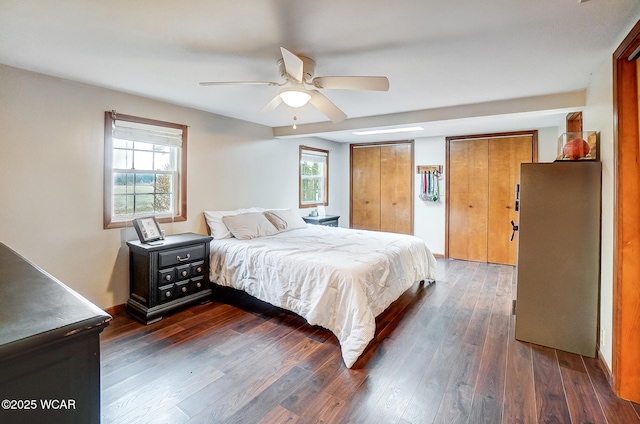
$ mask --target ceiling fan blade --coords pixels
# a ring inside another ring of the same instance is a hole
[[[263,81],[225,81],[221,82],[201,82],[198,84],[202,86],[225,85],[264,85],[275,86],[284,85],[275,82]]]
[[[282,57],[285,65],[285,69],[287,73],[297,81],[302,83],[303,79],[303,61],[296,55],[292,53],[285,48],[281,47]]]
[[[309,102],[314,106],[334,123],[338,123],[346,119],[347,115],[335,105],[325,96],[317,90],[310,90],[308,91],[311,96]]]
[[[269,101],[259,113],[260,114],[266,113],[272,111],[278,106],[282,103],[282,100],[279,94]]]
[[[312,83],[316,88],[333,89],[362,90],[384,91],[388,91],[389,87],[389,81],[387,77],[379,76],[327,76],[313,78]]]

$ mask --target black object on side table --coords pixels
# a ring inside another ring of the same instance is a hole
[[[325,215],[323,216],[306,216],[302,217],[304,221],[310,224],[328,226],[334,227],[338,227],[338,223],[340,216],[334,215]]]
[[[111,317],[102,310],[0,242],[0,401],[0,423],[100,423],[100,352],[99,335],[109,324]]]
[[[130,296],[126,305],[128,313],[146,325],[160,320],[164,314],[197,302],[209,301],[212,293],[208,279],[209,271],[209,243],[213,237],[190,233],[167,236],[164,240],[150,244],[133,241],[127,242],[130,250]]]

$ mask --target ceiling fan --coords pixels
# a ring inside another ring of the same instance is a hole
[[[310,103],[326,116],[334,123],[341,122],[348,116],[317,89],[334,89],[357,90],[388,91],[389,87],[389,82],[387,78],[382,76],[326,76],[314,77],[315,62],[308,57],[295,55],[281,46],[282,58],[278,60],[281,76],[286,80],[280,83],[265,81],[238,81],[216,82],[201,82],[200,86],[227,85],[265,85],[283,87],[277,95],[262,109],[261,113],[272,111],[283,102],[294,109]]]

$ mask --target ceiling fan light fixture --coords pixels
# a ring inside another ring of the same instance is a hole
[[[312,59],[304,56],[298,56],[281,46],[282,58],[277,61],[281,77],[285,78],[283,82],[263,81],[221,81],[201,82],[200,85],[210,86],[234,84],[241,85],[264,85],[282,87],[279,93],[264,106],[260,113],[272,111],[282,103],[294,109],[302,107],[309,103],[333,123],[340,123],[348,116],[317,89],[323,89],[389,91],[389,82],[387,77],[381,76],[328,76],[314,77],[315,63]]]
[[[293,108],[297,108],[301,107],[305,105],[310,101],[311,95],[305,91],[300,90],[295,88],[284,88],[279,94],[279,95],[284,103]]]

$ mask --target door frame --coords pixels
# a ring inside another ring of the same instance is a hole
[[[640,206],[637,201],[640,196],[640,164],[638,163],[640,131],[639,126],[638,85],[639,81],[637,56],[631,62],[628,58],[640,49],[640,22],[639,20],[613,54],[613,93],[614,123],[613,132],[614,154],[614,191],[613,312],[612,387],[617,396],[640,403],[640,312],[640,290],[637,285],[640,278]]]
[[[445,197],[445,236],[444,257],[449,259],[449,225],[450,207],[449,198],[450,188],[449,184],[450,180],[450,143],[453,141],[460,141],[477,139],[506,138],[522,136],[532,136],[532,158],[533,162],[538,162],[538,130],[530,130],[525,131],[506,132],[483,134],[479,134],[460,136],[450,136],[445,138],[446,142],[446,157],[445,161],[446,165],[445,193],[448,193]]]

